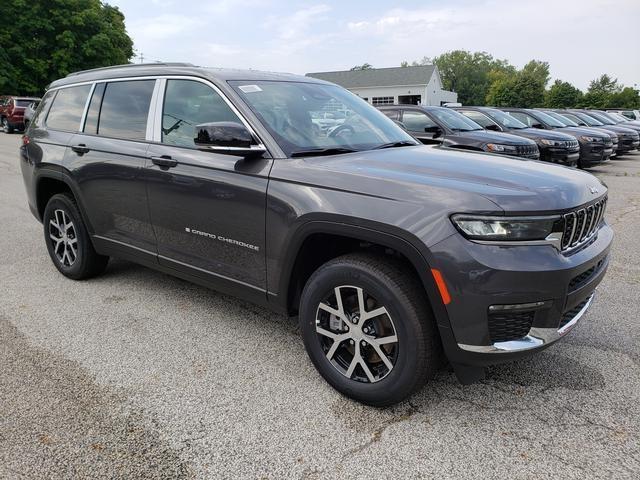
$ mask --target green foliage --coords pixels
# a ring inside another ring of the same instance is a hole
[[[372,65],[368,63],[364,63],[364,64],[355,66],[350,69],[351,71],[364,70],[372,69],[373,67]]]
[[[560,80],[556,80],[545,94],[545,106],[551,108],[571,108],[580,104],[582,100],[583,94],[580,90],[569,83]]]
[[[522,70],[513,72],[507,72],[493,75],[493,79],[486,96],[486,100],[487,104],[499,107],[517,107],[530,108],[542,106],[544,102],[545,88],[549,78],[549,67],[547,62],[543,62],[532,60],[524,66]]]
[[[608,100],[606,108],[617,108],[640,109],[640,91],[630,87],[626,87],[621,90],[611,94]]]
[[[123,15],[119,10],[98,0],[0,0],[0,18],[4,19],[0,33],[0,89],[1,93],[40,95],[49,83],[74,71],[105,66],[128,63],[133,55],[133,42],[126,32]]]
[[[462,50],[455,50],[435,57],[432,61],[425,56],[418,64],[426,64],[433,63],[438,67],[442,80],[444,89],[451,90],[458,93],[458,102],[469,105],[483,105],[488,91],[493,80],[498,75],[515,73],[515,68],[505,60],[494,59],[491,55],[485,52],[470,52]]]

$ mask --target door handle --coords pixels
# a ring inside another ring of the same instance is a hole
[[[71,146],[72,151],[76,152],[77,154],[82,155],[89,152],[91,150],[84,144],[79,144],[77,145]]]
[[[171,168],[177,166],[178,162],[168,155],[164,155],[160,156],[154,156],[150,157],[152,162],[157,165],[163,168]]]

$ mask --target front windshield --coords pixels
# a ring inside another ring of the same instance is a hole
[[[509,129],[523,129],[528,127],[526,125],[515,118],[499,110],[495,109],[488,109],[483,112],[496,122],[503,127]]]
[[[601,122],[592,117],[581,112],[574,112],[576,113],[571,113],[583,121],[589,126],[601,126],[605,125]]]
[[[536,111],[536,115],[540,121],[541,121],[552,127],[557,128],[567,126],[562,122],[557,120],[546,113],[540,111]]]
[[[315,83],[284,81],[234,81],[229,83],[256,114],[278,143],[287,156],[301,156],[309,152],[325,150],[331,152],[335,150],[352,151],[368,150],[387,145],[418,145],[419,143],[381,112],[357,96],[338,86]]]
[[[471,131],[482,130],[483,128],[479,125],[458,112],[445,108],[436,107],[428,110],[430,114],[449,128],[454,131]]]
[[[563,124],[563,126],[570,126],[575,127],[579,126],[577,123],[555,112],[548,111],[550,112],[544,112],[548,115],[552,117],[559,122]]]
[[[593,112],[589,111],[587,115],[592,117],[595,118],[601,122],[606,125],[615,125],[616,123],[612,120],[608,118],[604,115],[600,114],[597,112]]]

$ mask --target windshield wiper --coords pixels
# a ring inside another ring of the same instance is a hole
[[[315,156],[321,156],[357,152],[358,150],[348,148],[340,147],[330,147],[328,148],[320,148],[316,149],[300,150],[292,152],[290,156],[292,157]]]
[[[404,141],[400,141],[385,143],[373,148],[374,149],[380,149],[393,148],[407,146],[415,146],[419,144],[406,140],[402,140]]]

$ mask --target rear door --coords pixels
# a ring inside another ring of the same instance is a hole
[[[197,149],[194,143],[195,129],[198,124],[223,121],[247,124],[240,114],[214,85],[202,80],[187,78],[169,78],[162,81],[154,130],[154,142],[149,146],[147,166],[149,208],[158,243],[159,262],[164,266],[188,273],[213,284],[217,289],[237,294],[240,289],[249,297],[265,299],[265,211],[268,176],[272,162],[271,158],[246,159],[240,156],[221,154]]]
[[[95,84],[86,115],[83,132],[76,134],[71,140],[65,164],[79,188],[82,201],[94,232],[94,242],[104,249],[112,248],[134,250],[138,261],[155,261],[155,239],[148,212],[146,189],[143,173],[148,145],[146,139],[149,111],[156,83],[154,79],[100,82]]]

